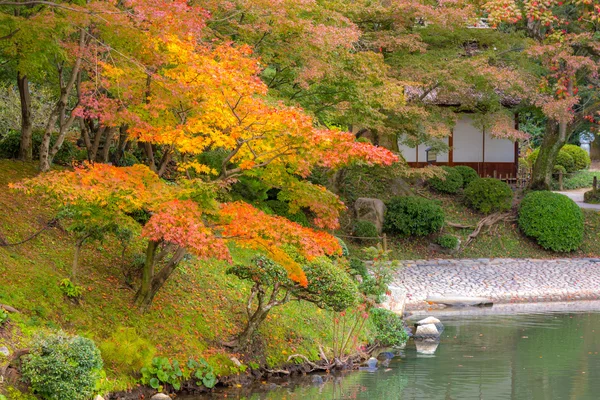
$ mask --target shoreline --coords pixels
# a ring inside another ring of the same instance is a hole
[[[401,265],[390,288],[405,293],[406,297],[405,308],[407,312],[422,310],[443,308],[445,306],[429,304],[426,300],[428,296],[456,296],[483,297],[492,300],[494,305],[507,304],[552,303],[600,300],[600,258],[554,259],[497,259],[458,259],[410,260],[400,261]]]

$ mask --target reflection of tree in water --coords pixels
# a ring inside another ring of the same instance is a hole
[[[358,399],[380,400],[443,399],[460,400],[464,399],[559,400],[600,400],[600,313],[575,313],[570,314],[547,314],[473,317],[458,321],[448,321],[441,343],[434,357],[423,357],[415,353],[414,344],[410,343],[405,351],[406,359],[392,361],[390,372],[381,366],[376,372],[348,372],[340,376],[325,376],[323,385],[313,385],[311,375],[268,393],[253,395],[250,399],[281,400],[319,399],[329,400]]]
[[[402,392],[408,384],[408,378],[395,369],[384,371],[388,368],[382,368],[374,372],[352,371],[341,374],[323,376],[323,384],[315,384],[311,375],[286,386],[264,393],[255,393],[249,397],[249,400],[293,400],[316,399],[322,400],[361,399],[399,399]]]

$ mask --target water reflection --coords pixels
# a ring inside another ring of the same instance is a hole
[[[309,377],[299,381],[284,382],[267,390],[266,384],[250,393],[245,389],[226,393],[227,398],[242,399],[428,399],[460,400],[467,399],[501,400],[600,399],[600,337],[600,314],[593,312],[580,313],[552,313],[521,315],[447,316],[441,318],[446,327],[438,348],[416,348],[412,342],[399,355],[390,360],[389,367],[382,365],[374,372],[359,371],[338,376],[325,376],[322,383]],[[212,398],[223,398],[225,394],[217,394]]]

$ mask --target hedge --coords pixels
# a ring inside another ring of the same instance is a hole
[[[455,194],[463,187],[463,178],[460,172],[453,167],[443,166],[442,169],[447,173],[442,177],[434,177],[429,179],[428,182],[429,186],[435,190],[442,193]]]
[[[397,197],[386,203],[387,209],[384,225],[385,232],[406,236],[425,236],[440,230],[443,227],[445,218],[444,213],[440,205],[436,202],[421,197],[411,196],[406,197]]]
[[[578,249],[583,242],[584,230],[584,219],[583,214],[579,206],[567,196],[547,191],[540,191],[527,194],[521,202],[518,218],[518,225],[525,235],[536,240],[539,245],[546,249],[558,252],[568,252]]]
[[[513,192],[508,184],[497,179],[491,178],[482,178],[472,181],[465,190],[465,200],[470,207],[476,210],[486,214],[497,211],[502,211],[509,210],[512,205]]]

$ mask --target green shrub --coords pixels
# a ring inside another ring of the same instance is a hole
[[[486,214],[495,211],[502,211],[509,210],[512,205],[513,192],[508,184],[497,179],[491,178],[480,178],[470,183],[464,193],[467,204],[474,209]]]
[[[341,238],[337,237],[336,238],[342,250],[341,256],[347,258],[350,256],[349,250],[347,245]]]
[[[573,157],[568,153],[561,149],[557,155],[555,162],[555,166],[563,166],[567,172],[567,173],[574,172],[576,171],[575,164]]]
[[[573,172],[577,170],[574,158],[572,156],[569,151],[565,150],[563,146],[557,155],[554,165],[554,167],[559,166],[563,166],[567,173]],[[535,163],[539,154],[540,149],[538,148],[533,151],[528,157],[527,160],[532,167]]]
[[[34,340],[28,355],[24,356],[21,371],[24,377],[29,383],[32,390],[41,397],[48,400],[88,400],[92,395],[101,370],[103,365],[100,352],[91,340],[78,336],[69,336],[62,332],[41,336],[37,336]]]
[[[350,260],[349,271],[351,275],[358,275],[365,279],[369,277],[368,271],[365,262],[353,256]]]
[[[54,158],[54,163],[64,165],[70,165],[73,160],[78,161],[83,161],[86,156],[85,149],[83,152],[73,143],[66,139]],[[20,147],[21,132],[17,131],[11,130],[0,139],[0,158],[18,158]],[[33,159],[39,158],[39,151],[43,137],[43,132],[39,131],[34,131],[32,134]],[[56,137],[52,136],[50,143],[50,147],[52,147],[56,141]]]
[[[568,154],[573,158],[574,164],[574,170],[576,171],[585,169],[589,167],[591,163],[590,157],[587,151],[576,145],[570,144],[565,144],[561,150],[561,152],[564,152]]]
[[[115,330],[110,337],[99,345],[102,356],[106,365],[118,370],[126,371],[130,373],[136,372],[146,365],[150,364],[155,353],[155,349],[151,343],[138,335],[134,328],[121,327]]]
[[[564,176],[567,172],[564,166],[560,165],[555,165],[553,168],[553,173],[557,175],[562,173]]]
[[[305,288],[296,287],[293,291],[294,295],[300,299],[314,303],[319,308],[337,311],[342,311],[356,304],[359,297],[358,288],[345,271],[325,257],[320,257],[302,266],[309,285]]]
[[[1,326],[6,322],[8,321],[9,317],[8,312],[2,308],[0,308],[0,326]]]
[[[440,205],[433,201],[420,197],[411,196],[409,197],[398,197],[393,199],[387,203],[387,211],[384,223],[384,230],[390,233],[406,236],[425,236],[440,230],[444,224],[444,213]]]
[[[406,332],[402,318],[393,312],[389,310],[381,308],[374,308],[369,311],[369,315],[375,328],[375,340],[380,346],[387,347],[401,346],[408,340],[408,336]]]
[[[0,138],[0,158],[7,158],[9,159],[18,157],[20,146],[20,136],[21,136],[19,131],[10,130]]]
[[[578,249],[583,240],[584,226],[583,213],[577,204],[565,195],[544,191],[528,193],[522,201],[520,206],[518,220],[519,227],[525,235],[536,240],[538,244],[544,248],[557,252],[568,252]]]
[[[304,212],[301,211],[301,210],[294,214],[290,213],[288,203],[278,200],[269,200],[264,202],[268,209],[267,211],[272,211],[276,215],[284,217],[303,226],[308,227],[310,224],[308,219]]]
[[[59,283],[59,287],[63,294],[72,299],[77,299],[81,297],[83,290],[80,286],[75,285],[70,279],[66,278]]]
[[[476,170],[470,167],[466,166],[455,166],[454,169],[460,173],[463,179],[463,188],[467,187],[471,182],[479,178],[479,176]]]
[[[600,190],[591,190],[584,193],[584,201],[585,203],[594,204],[600,204]],[[1,321],[1,317],[0,315],[0,319]]]
[[[355,221],[353,229],[353,234],[358,237],[365,238],[375,238],[379,237],[378,229],[372,222],[363,220]]]
[[[435,190],[442,193],[455,194],[463,187],[463,178],[460,172],[455,169],[455,168],[445,166],[441,167],[445,172],[445,175],[441,177],[434,177],[429,179],[428,182],[429,186]]]
[[[440,236],[436,239],[436,243],[442,247],[448,249],[457,249],[459,245],[459,240],[456,236],[448,234],[445,234]]]

